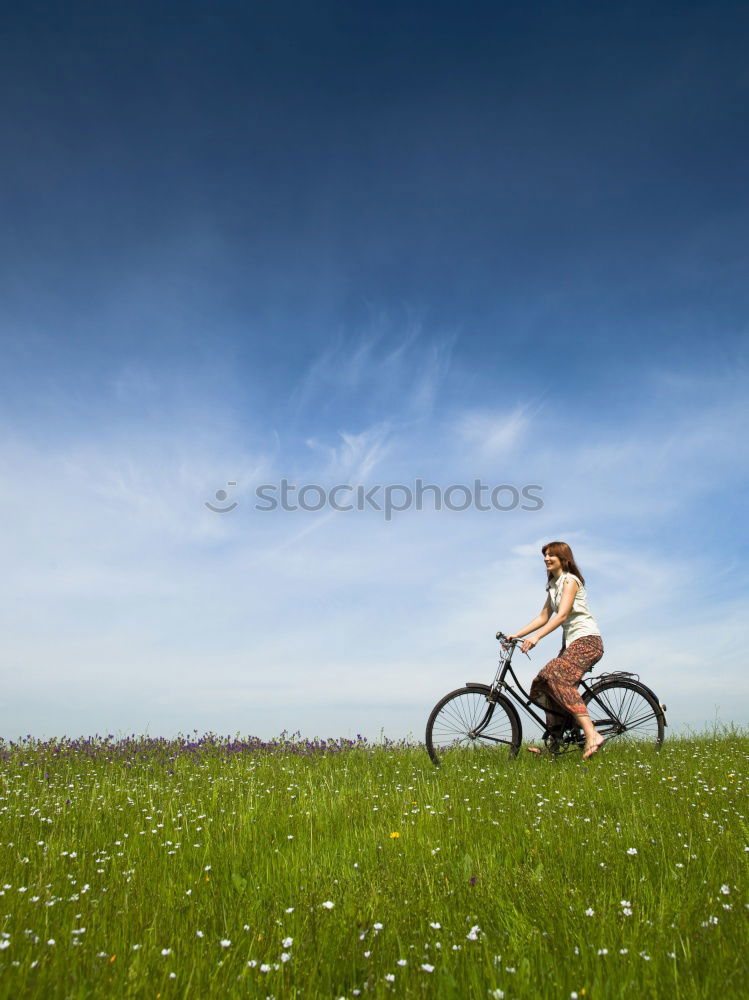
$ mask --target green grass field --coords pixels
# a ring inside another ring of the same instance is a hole
[[[0,996],[9,998],[354,997],[416,996],[470,998],[738,997],[747,995],[749,737],[736,734],[666,742],[661,751],[611,746],[586,765],[576,753],[557,760],[466,755],[435,770],[422,747],[288,743],[259,746],[209,738],[193,742],[151,740],[0,743],[0,918]]]

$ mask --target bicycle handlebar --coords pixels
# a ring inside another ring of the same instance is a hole
[[[502,642],[508,643],[512,645],[516,645],[522,641],[522,639],[516,638],[510,639],[499,630],[496,634],[496,639]]]

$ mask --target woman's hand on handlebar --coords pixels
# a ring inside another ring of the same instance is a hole
[[[520,648],[522,653],[528,654],[529,650],[534,648],[538,641],[537,637],[529,637],[524,639]]]
[[[511,634],[505,637],[509,641],[514,641],[519,644],[522,653],[527,653],[530,649],[534,648],[538,641],[538,638],[532,637],[523,639],[522,637],[516,634]]]

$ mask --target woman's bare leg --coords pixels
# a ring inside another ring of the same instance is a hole
[[[588,759],[598,751],[600,747],[604,743],[604,739],[596,729],[592,722],[589,715],[587,714],[576,714],[576,720],[583,730],[586,738],[585,748],[583,754],[583,759]]]

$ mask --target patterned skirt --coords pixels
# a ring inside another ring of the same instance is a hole
[[[541,670],[532,683],[530,690],[531,699],[545,709],[548,728],[560,729],[574,721],[569,716],[587,714],[587,709],[580,696],[578,686],[584,674],[600,660],[604,651],[601,637],[596,635],[580,637],[565,648]]]

